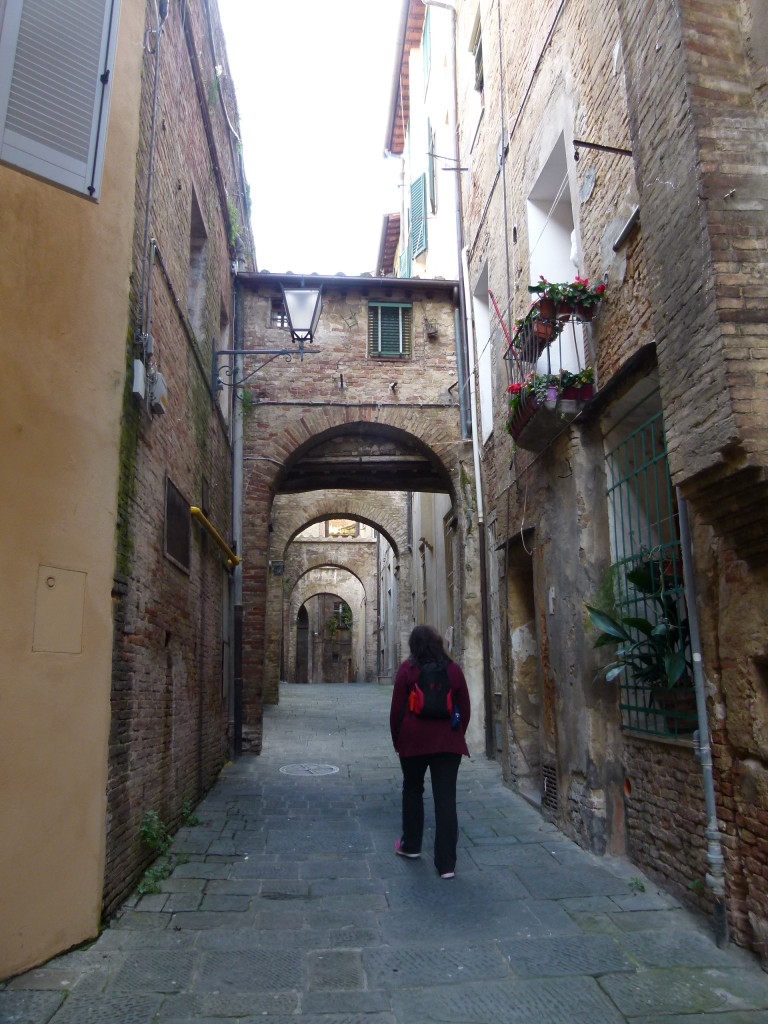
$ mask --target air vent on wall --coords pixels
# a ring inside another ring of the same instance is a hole
[[[557,791],[557,776],[555,767],[550,765],[542,765],[542,808],[545,808],[553,812],[557,811],[558,802]]]

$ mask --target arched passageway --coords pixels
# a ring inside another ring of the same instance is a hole
[[[296,673],[300,663],[298,626],[301,609],[308,615],[309,672],[307,682],[337,681],[338,672],[319,674],[311,670],[322,662],[326,649],[339,657],[349,658],[349,681],[366,681],[365,648],[367,597],[362,581],[345,567],[338,565],[309,566],[289,592],[286,587],[284,611],[283,679],[289,682],[301,681]],[[333,599],[332,608],[321,600],[330,594]],[[332,618],[336,620],[338,631],[331,623]],[[339,609],[337,605],[343,605],[347,610]]]
[[[478,537],[470,442],[461,439],[456,384],[454,286],[448,282],[324,280],[323,311],[316,339],[317,355],[290,366],[272,362],[252,379],[243,447],[243,716],[258,749],[262,704],[278,701],[281,669],[297,662],[286,646],[286,632],[295,634],[289,604],[297,535],[309,524],[343,516],[372,526],[389,555],[387,596],[391,604],[392,631],[386,652],[389,659],[406,650],[411,625],[430,612],[420,595],[431,578],[444,529],[451,532],[452,637],[455,652],[474,684],[473,702],[481,722],[484,715]],[[413,332],[407,359],[372,359],[366,340],[368,305],[379,301],[409,304],[414,324],[430,321],[430,335]],[[246,275],[241,282],[244,348],[270,340],[270,310],[279,282],[264,275]],[[418,494],[442,496],[439,546],[431,532],[408,537],[414,500]],[[369,620],[365,632],[377,629]]]

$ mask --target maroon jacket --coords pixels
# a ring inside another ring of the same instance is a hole
[[[413,684],[419,680],[420,667],[409,659],[401,664],[395,677],[390,714],[390,727],[394,749],[402,757],[448,752],[470,756],[464,737],[470,719],[470,700],[464,675],[459,665],[452,661],[447,664],[447,673],[451,683],[454,706],[458,706],[461,718],[461,725],[454,731],[449,719],[426,719],[412,713],[407,709],[408,697]]]

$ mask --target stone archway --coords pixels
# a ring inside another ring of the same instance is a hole
[[[291,593],[301,575],[310,564],[311,557],[316,556],[315,566],[326,560],[352,570],[354,560],[345,561],[351,547],[346,540],[301,544],[308,556],[303,557],[298,554],[294,541],[308,526],[331,519],[349,519],[368,526],[379,533],[392,549],[396,557],[407,548],[407,531],[404,515],[405,495],[372,491],[350,491],[330,489],[304,493],[298,503],[294,494],[276,496],[272,506],[270,545],[270,557],[273,564],[282,566],[282,575],[270,575],[268,583],[266,618],[268,635],[274,636],[279,629],[282,640],[281,660],[284,667],[283,678],[290,680],[291,652],[295,645],[295,625],[289,607]],[[364,678],[371,681],[376,675],[377,624],[375,614],[377,594],[374,563],[366,572],[364,565],[358,565],[365,591],[366,645],[364,660]],[[403,566],[404,592],[410,594],[410,561],[406,559]],[[265,698],[268,702],[278,698],[271,688],[265,688]],[[274,674],[269,670],[265,678],[274,679]],[[405,603],[402,614],[408,614]]]
[[[297,682],[295,668],[297,662],[298,632],[296,627],[300,610],[308,605],[315,598],[329,594],[348,605],[352,614],[350,653],[356,679],[361,680],[361,666],[364,673],[364,658],[367,602],[364,588],[361,580],[343,566],[327,566],[309,567],[297,581],[287,599],[285,617],[287,625],[284,662],[285,668],[284,678],[289,682]],[[310,635],[310,649],[314,640],[322,645],[328,638],[324,637],[322,627],[318,638]]]
[[[285,550],[292,537],[307,523],[328,516],[359,518],[386,532],[398,553],[406,547],[405,525],[386,496],[402,489],[401,479],[412,481],[412,486],[450,493],[457,517],[455,653],[471,683],[478,744],[481,740],[484,714],[478,538],[470,444],[455,441],[456,408],[424,409],[418,417],[414,409],[365,410],[372,419],[349,420],[350,409],[301,407],[292,415],[291,426],[267,442],[269,417],[264,415],[257,453],[245,455],[244,548],[264,551],[266,567],[259,584],[259,565],[244,570],[245,647],[244,652],[244,705],[246,720],[259,716],[260,703],[279,701],[280,660],[283,632]],[[401,650],[406,651],[411,618],[407,605],[411,591],[406,578],[400,594]],[[403,573],[411,572],[409,561],[399,558]],[[319,487],[321,479],[327,479],[327,489]],[[299,489],[307,484],[315,487],[307,492]],[[261,658],[258,649],[259,634],[262,639]],[[261,415],[257,404],[252,417]]]

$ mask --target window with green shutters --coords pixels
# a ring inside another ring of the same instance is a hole
[[[422,174],[411,185],[410,194],[411,204],[410,208],[411,216],[411,227],[410,240],[411,255],[415,258],[427,250],[427,223],[426,200],[426,175]]]
[[[368,309],[368,350],[370,356],[389,358],[400,358],[409,357],[411,353],[412,307],[406,304],[392,303],[370,303]]]
[[[436,213],[437,205],[437,189],[436,174],[435,151],[435,134],[432,129],[429,117],[427,123],[428,166],[429,197],[431,213]]]

